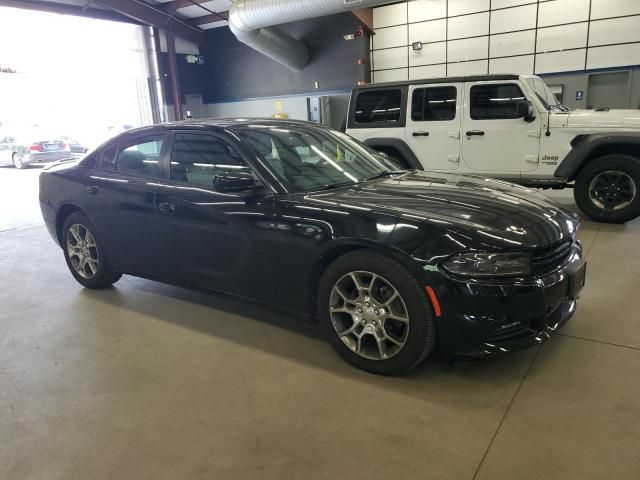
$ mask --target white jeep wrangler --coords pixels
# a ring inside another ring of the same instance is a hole
[[[404,82],[366,85],[353,90],[346,124],[347,133],[409,168],[480,175],[505,179],[531,187],[550,188],[574,187],[574,197],[579,208],[591,218],[599,221],[621,223],[640,216],[640,110],[615,110],[603,109],[571,111],[559,103],[543,80],[534,75],[487,75],[481,76],[419,80]]]

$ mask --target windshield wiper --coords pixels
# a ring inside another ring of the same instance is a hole
[[[389,171],[384,171],[377,174],[371,177],[368,177],[367,180],[372,180],[389,176],[405,173],[407,171],[405,170],[387,170]]]
[[[321,191],[334,189],[343,187],[356,185],[357,182],[347,181],[345,182],[339,182],[327,184],[318,187],[313,189],[313,191]]]

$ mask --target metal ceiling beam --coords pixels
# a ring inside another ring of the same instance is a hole
[[[199,45],[204,44],[204,31],[183,21],[179,20],[166,12],[155,7],[137,0],[94,0],[95,3],[113,10],[125,16],[142,23],[164,29],[171,29],[174,35]]]
[[[210,0],[175,0],[158,5],[160,7],[164,10],[170,12],[174,12],[178,9],[201,4],[212,1]]]
[[[228,12],[221,12],[213,14],[206,15],[199,17],[191,18],[188,22],[194,25],[201,25],[221,21],[228,20]]]
[[[0,6],[10,7],[23,9],[37,11],[67,15],[79,16],[96,19],[132,23],[141,23],[139,22],[134,22],[129,18],[114,11],[88,7],[85,3],[84,7],[45,1],[29,0],[0,0]]]

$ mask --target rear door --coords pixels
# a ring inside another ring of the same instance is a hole
[[[468,170],[483,173],[519,177],[521,172],[533,171],[538,167],[541,120],[539,115],[530,123],[518,117],[517,108],[518,101],[530,100],[515,81],[494,81],[478,83],[465,83],[465,104],[461,135],[462,139],[462,158]]]
[[[458,168],[460,153],[460,108],[462,93],[455,84],[435,84],[431,85],[412,85],[409,90],[409,111],[405,133],[405,140],[427,170],[453,170]]]
[[[166,133],[142,135],[125,140],[119,144],[112,144],[102,151],[98,168],[90,172],[85,179],[85,202],[92,219],[105,246],[110,261],[137,272],[157,274],[164,257],[157,247],[156,209],[154,199],[157,184],[162,176],[161,159],[166,147]]]

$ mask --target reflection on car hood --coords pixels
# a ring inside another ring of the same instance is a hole
[[[578,224],[576,218],[535,191],[499,180],[440,173],[415,171],[378,181],[366,182],[355,188],[337,190],[309,195],[308,200],[328,201],[344,207],[363,208],[394,216],[405,221],[424,223],[455,231],[473,231],[475,237],[483,238],[496,246],[507,247],[516,243],[529,246],[546,245],[573,233]]]

